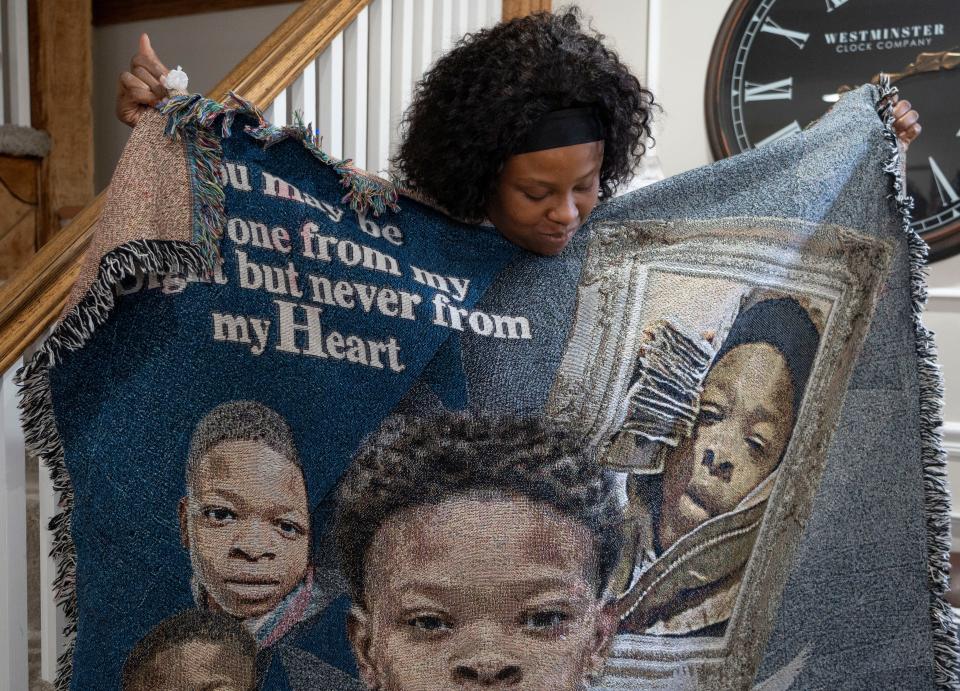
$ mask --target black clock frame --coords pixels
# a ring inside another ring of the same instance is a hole
[[[711,52],[707,75],[705,93],[705,112],[709,142],[714,159],[719,160],[741,152],[730,140],[723,125],[730,120],[730,115],[723,106],[724,94],[722,90],[731,60],[730,47],[739,36],[744,17],[749,17],[764,0],[733,0],[720,27]],[[946,225],[919,233],[930,247],[929,262],[937,261],[960,253],[960,219]]]

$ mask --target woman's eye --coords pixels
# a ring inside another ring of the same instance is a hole
[[[433,615],[421,615],[410,619],[408,623],[411,627],[428,632],[435,632],[448,630],[449,626],[441,617]]]
[[[533,201],[541,201],[547,198],[547,194],[543,193],[539,193],[535,194],[530,192],[524,191],[524,195],[529,199]]]
[[[206,507],[202,513],[205,518],[217,523],[225,523],[234,520],[236,517],[235,513],[231,510],[224,507]]]
[[[747,438],[746,441],[751,449],[757,452],[761,452],[765,449],[766,445],[766,441],[761,437],[755,435]]]
[[[540,611],[527,614],[524,619],[524,626],[529,629],[540,631],[558,628],[570,618],[567,614],[561,611]]]
[[[277,524],[280,531],[287,537],[295,537],[304,533],[303,529],[298,525],[290,521],[280,520]]]

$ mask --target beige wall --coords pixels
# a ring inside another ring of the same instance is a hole
[[[157,53],[167,66],[173,68],[179,63],[190,77],[189,90],[202,93],[210,89],[296,8],[299,2],[278,5],[119,24],[94,28],[93,41],[95,182],[97,192],[107,185],[130,130],[113,116],[118,77],[127,68],[131,57],[136,53],[140,32],[147,32]]]

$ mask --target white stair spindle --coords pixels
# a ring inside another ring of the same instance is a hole
[[[27,0],[6,0],[0,4],[5,11],[0,29],[3,33],[2,48],[3,75],[1,87],[5,93],[5,102],[0,121],[26,126],[31,124],[30,106],[28,6]]]
[[[344,32],[344,133],[343,154],[344,158],[352,159],[355,166],[366,169],[367,165],[367,98],[369,24],[368,8],[364,8]]]
[[[414,0],[394,0],[393,7],[391,52],[392,50],[391,71],[391,152],[395,152],[398,141],[397,137],[401,120],[410,101],[414,77],[413,66]]]
[[[21,356],[2,376],[0,383],[0,433],[4,434],[0,448],[0,689],[28,689],[27,557],[26,460],[24,443],[17,406],[17,388],[13,381],[14,373],[24,364]]]
[[[435,0],[415,0],[414,6],[413,49],[413,73],[415,82],[425,72],[432,62],[433,52],[433,31],[435,4]]]
[[[452,43],[454,44],[461,39],[468,30],[468,0],[452,0]]]
[[[368,97],[367,150],[367,169],[382,175],[387,175],[389,165],[391,126],[391,50],[393,1],[389,0],[374,0],[369,7]]]
[[[305,107],[305,88],[306,74],[302,72],[286,91],[287,92],[288,122],[295,122],[295,114],[299,113],[302,118]]]
[[[343,104],[344,98],[343,79],[344,45],[342,33],[337,36],[320,56],[317,61],[318,85],[317,91],[318,105],[318,127],[322,140],[321,146],[326,153],[338,158],[342,158],[343,150]]]
[[[270,122],[275,125],[280,126],[286,125],[288,116],[287,101],[287,94],[288,90],[284,89],[276,98],[272,105],[272,118]]]
[[[314,60],[307,65],[302,76],[303,92],[303,122],[310,129],[311,133],[315,133],[317,129],[317,74],[316,61]]]
[[[484,27],[486,23],[486,5],[485,0],[474,0],[468,4],[470,9],[468,23],[468,31],[472,33]]]
[[[453,14],[452,0],[434,0],[433,41],[433,52],[432,59],[434,60],[448,50],[452,46],[453,40],[453,27],[452,22]]]
[[[502,0],[486,0],[487,8],[487,14],[485,26],[490,27],[498,23],[502,20]]]
[[[57,511],[57,498],[48,469],[41,463],[39,469],[39,505],[40,603],[40,634],[41,656],[40,672],[43,679],[52,682],[56,679],[57,661],[64,648],[63,632],[66,621],[63,611],[57,604],[53,585],[57,571],[55,559],[50,555],[53,544],[53,535],[49,528],[49,523]]]

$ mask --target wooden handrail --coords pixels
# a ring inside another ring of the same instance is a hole
[[[99,195],[33,257],[31,261],[0,288],[0,373],[9,369],[26,349],[58,318],[64,307],[72,285],[79,274],[82,260],[105,200],[104,192]],[[371,0],[307,0],[208,93],[211,98],[221,99],[232,90],[263,108],[270,103],[299,76],[309,63],[318,56]]]

